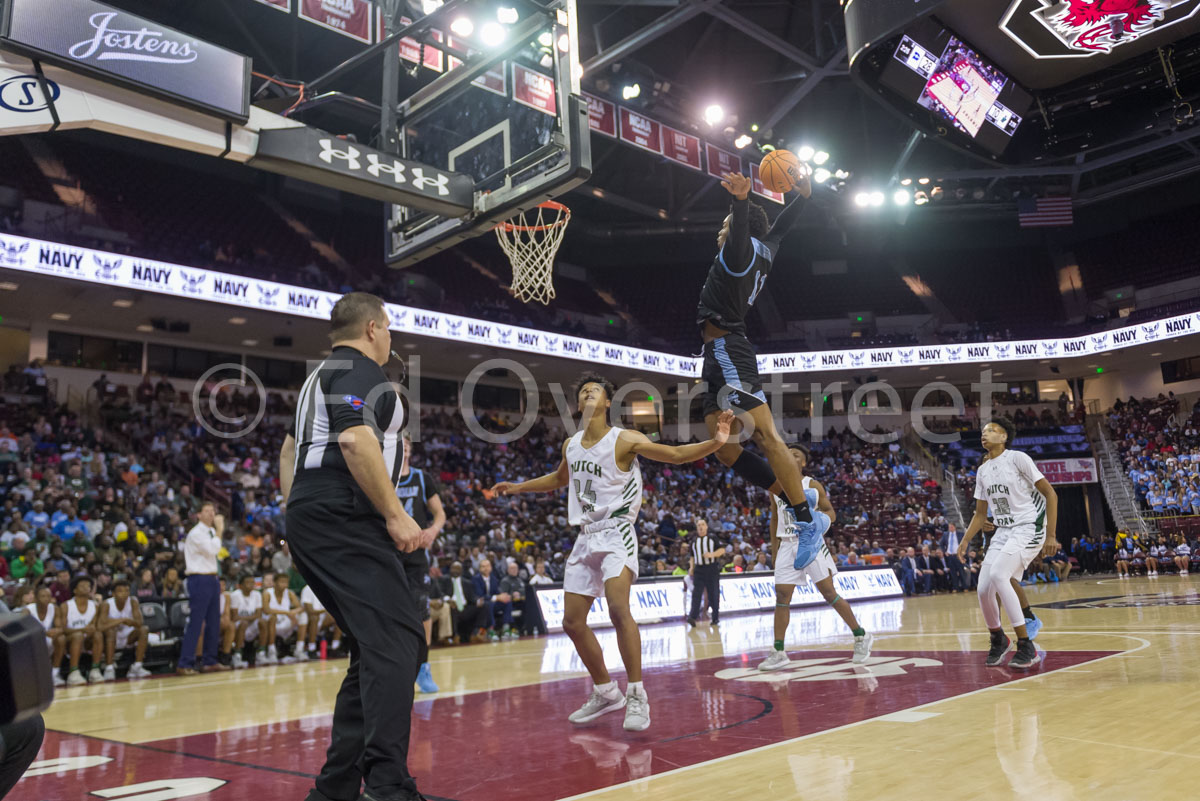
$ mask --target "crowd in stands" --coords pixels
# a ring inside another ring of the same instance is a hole
[[[1132,397],[1127,401],[1118,400],[1107,418],[1111,438],[1138,500],[1146,512],[1158,515],[1181,515],[1200,514],[1200,399],[1193,407],[1188,418],[1181,424],[1179,420],[1180,404],[1174,393],[1140,400]]]
[[[118,405],[112,396],[99,425],[91,426],[40,394],[0,405],[0,579],[15,604],[46,612],[43,602],[87,608],[89,598],[104,608],[112,597],[129,596],[145,621],[112,617],[130,604],[96,618],[98,628],[73,638],[65,630],[61,657],[78,668],[80,652],[92,653],[95,672],[67,672],[73,683],[110,675],[114,662],[108,634],[118,628],[134,655],[133,676],[144,670],[142,652],[167,649],[186,616],[172,609],[186,594],[181,544],[205,501],[214,501],[229,518],[221,539],[220,576],[228,593],[221,637],[223,659],[234,666],[312,657],[321,641],[335,654],[340,634],[311,602],[286,550],[284,508],[278,482],[278,452],[292,412],[288,398],[271,392],[263,421],[247,435],[232,437],[219,422],[195,420],[190,397],[183,397],[166,381],[147,378]],[[524,436],[504,445],[486,444],[470,434],[457,409],[425,407],[412,463],[435,479],[448,520],[430,552],[437,642],[476,641],[545,631],[535,604],[526,604],[534,585],[561,580],[574,538],[563,493],[494,498],[489,489],[496,481],[521,481],[552,471],[560,458],[563,431],[543,418]],[[827,539],[840,565],[890,564],[910,593],[970,590],[980,554],[971,552],[963,583],[947,572],[946,518],[940,486],[897,445],[866,444],[848,430],[831,432],[811,449],[807,473],[824,483],[838,518]],[[643,462],[644,501],[638,526],[642,576],[687,575],[690,534],[701,516],[727,545],[727,571],[771,571],[768,497],[714,460],[682,465]],[[1072,569],[1096,573],[1118,566],[1164,573],[1196,547],[1180,539],[1141,544],[1120,561],[1123,539],[1073,537],[1056,557],[1034,565],[1030,579],[1063,580]],[[1123,403],[1111,418],[1140,469],[1167,470],[1170,455],[1144,421],[1160,419],[1168,401]],[[213,402],[228,420],[254,411],[264,399],[225,388]],[[487,412],[477,420],[486,430],[507,431],[513,421]],[[961,465],[959,483],[973,486],[973,467]],[[1194,425],[1178,432],[1179,442],[1194,442]],[[291,640],[275,648],[279,630],[293,635]],[[36,386],[18,369],[22,388]],[[200,387],[202,399],[216,387]]]

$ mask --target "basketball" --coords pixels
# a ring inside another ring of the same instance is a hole
[[[760,179],[765,188],[774,192],[785,193],[791,190],[800,176],[801,164],[798,158],[788,150],[775,150],[768,153],[761,162],[760,169]]]

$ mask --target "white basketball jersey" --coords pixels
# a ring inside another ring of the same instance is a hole
[[[314,611],[324,611],[324,607],[319,599],[315,594],[310,585],[306,585],[303,589],[300,598],[301,606],[311,605]]]
[[[286,591],[283,594],[282,600],[276,598],[275,591],[273,588],[266,591],[267,599],[267,609],[271,612],[286,612],[291,611],[290,598],[290,592]]]
[[[779,522],[776,530],[778,539],[797,539],[796,521],[786,501],[778,495],[773,495]],[[802,476],[802,489],[807,490],[811,488],[812,477]]]
[[[85,611],[79,611],[75,597],[66,602],[67,606],[67,629],[83,629],[92,623],[95,619],[98,609],[97,603],[93,599],[88,599]]]
[[[262,596],[257,592],[252,591],[248,596],[239,590],[231,593],[230,600],[233,610],[239,618],[256,617],[262,608]]]
[[[616,446],[622,429],[613,426],[602,439],[589,448],[582,447],[584,431],[579,431],[567,442],[566,455],[569,472],[569,523],[580,526],[604,520],[635,522],[642,502],[642,479],[639,465],[636,456],[629,471],[620,471],[616,459]]]
[[[1033,486],[1044,477],[1028,454],[1006,449],[999,457],[983,462],[977,473],[975,499],[987,501],[993,515],[993,521],[997,527],[1011,527],[1021,525],[1033,525],[1039,530],[1045,527],[1046,502],[1044,496]]]
[[[45,615],[39,616],[36,602],[23,607],[46,631],[53,627],[57,611],[56,607],[52,602],[48,605]]]
[[[127,598],[125,608],[122,610],[117,609],[116,598],[109,598],[104,602],[107,607],[107,614],[110,619],[125,618],[132,618],[132,606],[134,602],[132,598]],[[132,625],[124,624],[117,628],[118,634],[132,630]]]
[[[220,604],[219,611],[221,615],[224,615],[228,604],[228,599],[229,593],[223,591],[220,595]]]

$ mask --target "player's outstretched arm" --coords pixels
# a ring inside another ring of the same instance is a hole
[[[829,499],[828,494],[823,485],[818,481],[814,479],[811,482],[811,486],[816,489],[819,498],[817,508],[828,516],[831,524],[836,522],[836,513]]]
[[[796,194],[776,219],[764,239],[769,245],[776,246],[797,222],[812,193],[809,170],[806,165],[802,164],[793,188]]]
[[[720,257],[727,271],[739,274],[746,270],[753,260],[754,255],[749,228],[749,214],[748,197],[751,186],[750,179],[739,173],[731,172],[725,174],[721,184],[734,198],[728,235],[721,249]]]
[[[987,501],[977,499],[975,512],[965,533],[958,547],[958,555],[960,560],[966,557],[970,542],[982,531],[987,518],[987,512],[988,506]]]
[[[718,417],[717,430],[712,439],[700,443],[678,446],[670,446],[652,442],[643,432],[626,430],[621,433],[621,441],[618,447],[618,463],[622,462],[622,452],[669,464],[683,464],[704,458],[716,452],[727,442],[734,417],[732,411],[726,410]]]
[[[566,444],[564,442],[563,451],[563,456],[557,469],[553,472],[532,480],[518,483],[508,482],[498,482],[490,490],[498,496],[540,492],[550,492],[569,486],[569,471],[565,455]]]

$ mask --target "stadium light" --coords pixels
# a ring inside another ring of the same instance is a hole
[[[552,55],[548,51],[540,56],[539,62],[543,68],[550,69],[553,65],[553,59]]]
[[[459,37],[466,38],[471,36],[474,31],[474,26],[472,21],[466,16],[460,16],[453,21],[450,27],[452,32]]]
[[[905,178],[900,181],[901,185],[906,187],[911,185],[913,181],[911,178]]]
[[[881,207],[884,203],[885,197],[883,192],[878,190],[871,193],[869,197],[870,206]]]
[[[918,179],[918,183],[923,186],[930,184],[930,179],[927,177],[923,177]]]
[[[906,206],[910,201],[910,195],[908,191],[904,189],[900,189],[895,192],[893,196],[893,202],[898,206]]]
[[[622,89],[622,98],[625,100],[631,100],[640,96],[641,91],[640,84],[636,83],[625,85]]]
[[[750,127],[751,132],[756,134],[759,130],[759,125],[756,123],[752,123]]]
[[[488,47],[495,47],[502,43],[506,37],[506,31],[499,23],[493,22],[488,22],[482,26],[480,33],[480,39],[483,44]]]
[[[443,0],[422,0],[422,11],[426,16],[439,8],[443,5]]]
[[[818,150],[813,156],[813,163],[817,165],[823,165],[830,159],[830,155],[827,151]]]
[[[810,146],[804,145],[797,150],[796,155],[801,161],[809,161],[813,159],[816,151]]]
[[[553,43],[553,34],[549,31],[543,31],[538,37],[537,41],[541,46],[549,48]]]
[[[497,9],[497,19],[501,24],[511,25],[519,22],[519,16],[517,10],[511,7],[501,7]]]
[[[558,40],[558,47],[561,52],[568,52],[570,45],[570,40],[568,34],[563,33]]]
[[[870,205],[871,197],[869,193],[865,192],[860,192],[855,195],[854,201],[857,206],[864,208]]]
[[[914,195],[914,201],[915,205],[920,206],[926,205],[929,201],[928,195],[923,191],[917,191]]]
[[[742,149],[751,144],[753,140],[752,137],[747,134],[742,134],[734,140],[735,148]]]
[[[831,173],[827,169],[820,167],[813,172],[813,180],[821,185],[830,179]]]
[[[724,117],[724,110],[719,104],[711,104],[704,109],[704,120],[708,125],[713,126],[719,123]]]

